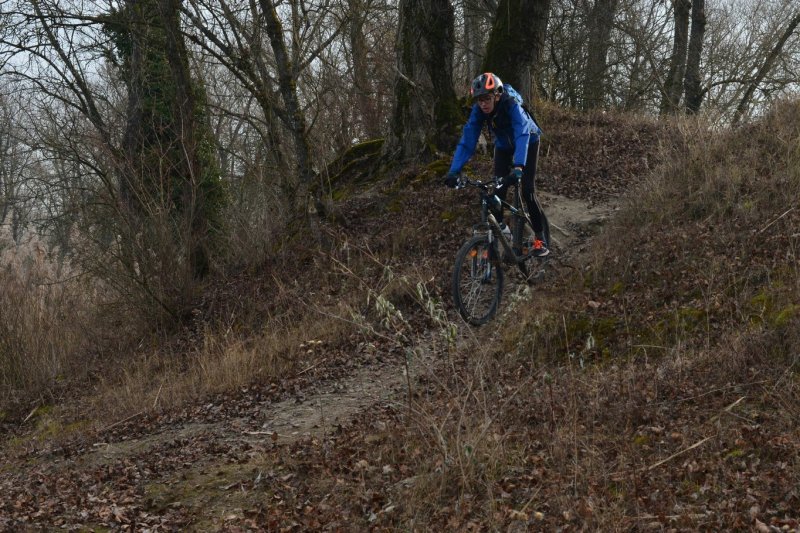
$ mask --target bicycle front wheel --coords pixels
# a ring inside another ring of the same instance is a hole
[[[465,243],[457,253],[452,283],[453,297],[454,302],[462,317],[469,323],[473,325],[482,325],[489,321],[495,314],[500,303],[503,287],[503,271],[495,248],[486,235],[480,235],[474,237]]]

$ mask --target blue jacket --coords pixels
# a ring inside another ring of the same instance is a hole
[[[505,84],[503,94],[491,114],[484,114],[477,103],[473,105],[469,119],[465,125],[450,168],[450,173],[459,173],[473,155],[484,123],[488,120],[488,128],[494,135],[496,147],[502,149],[514,149],[513,166],[525,166],[527,157],[528,145],[537,141],[541,135],[541,131],[537,124],[523,108],[521,104],[522,99],[516,91],[509,85]]]

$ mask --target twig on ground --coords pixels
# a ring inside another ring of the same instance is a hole
[[[323,358],[323,359],[307,367],[301,371],[295,374],[294,377],[296,377],[304,374],[317,367],[327,361],[327,358]]]
[[[157,405],[158,399],[159,401],[160,394],[163,388],[163,380],[159,388],[153,403],[153,409],[155,409]]]
[[[664,459],[654,464],[647,468],[648,471],[652,470],[689,451],[693,449],[698,447],[713,437],[709,436],[684,449],[679,451]]]
[[[664,346],[645,344],[637,344],[635,345],[631,345],[632,348],[650,348],[655,349],[668,350],[668,348]]]
[[[677,520],[683,518],[687,518],[697,520],[701,519],[708,518],[708,514],[693,513],[682,515],[662,515],[658,516],[654,515],[644,515],[630,518],[633,520]]]
[[[285,435],[281,435],[274,431],[244,431],[243,433],[247,435],[254,436],[268,436],[275,440],[282,437],[285,438],[289,438]]]
[[[779,378],[774,384],[771,392],[775,392],[778,387],[784,379],[791,371],[800,359],[800,355],[795,357],[795,358],[791,365],[789,365]]]
[[[116,422],[98,431],[100,433],[107,431],[115,427],[131,420],[145,413],[143,409],[142,411],[137,412],[122,420]]]
[[[747,397],[743,396],[725,408],[722,411],[729,412],[737,405]]]
[[[661,402],[655,405],[662,405],[677,404],[683,402],[694,400],[713,394],[734,388],[739,388],[767,383],[770,381],[768,380],[760,380],[742,384],[740,383],[718,388],[704,392],[704,393],[692,396],[681,398],[674,400],[668,400]]]
[[[758,235],[762,233],[781,219],[787,215],[795,209],[795,207],[792,207],[786,211],[782,214],[773,220],[764,227],[758,232]]]
[[[38,404],[37,406],[32,409],[32,410],[25,418],[22,422],[22,424],[26,423],[30,418],[32,418],[37,411],[39,407]]]
[[[720,414],[716,416],[711,419],[713,421],[718,420],[722,414],[726,413],[737,418],[739,418],[747,422],[752,424],[754,421],[748,418],[744,417],[732,412],[732,409],[746,398],[746,396],[742,396],[737,400],[723,409]]]
[[[573,234],[567,230],[563,228],[562,228],[551,221],[548,221],[549,225],[559,231],[566,236],[570,236]]]

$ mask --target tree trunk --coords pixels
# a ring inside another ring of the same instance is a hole
[[[368,12],[368,7],[360,0],[349,0],[349,7],[350,22],[348,30],[353,66],[352,78],[354,82],[356,92],[355,96],[358,103],[358,120],[363,136],[370,140],[381,136],[381,127],[375,97],[374,85],[372,81],[374,75],[368,59],[368,46],[366,37],[364,33],[364,26]]]
[[[11,208],[14,201],[12,183],[15,177],[14,175],[15,159],[12,147],[12,123],[10,115],[2,95],[0,95],[0,227],[5,224],[8,213]]]
[[[402,161],[428,159],[438,150],[449,151],[457,140],[459,124],[463,121],[454,92],[452,78],[454,30],[454,18],[453,9],[448,0],[399,0],[399,28],[397,36],[397,72],[394,88],[395,101],[391,127],[383,152],[385,158]]]
[[[540,60],[543,52],[550,5],[550,0],[501,0],[489,39],[483,70],[495,73],[504,81],[519,89],[523,97],[529,102],[532,96],[529,88],[536,85],[531,82],[531,73],[537,73]]]
[[[700,76],[700,64],[702,53],[706,22],[705,9],[705,0],[693,0],[691,18],[691,31],[689,41],[687,63],[684,84],[684,102],[687,113],[694,114],[698,112],[704,95],[701,89]]]
[[[183,173],[180,187],[178,208],[187,225],[190,270],[195,278],[205,277],[210,269],[211,244],[218,220],[222,197],[222,187],[218,162],[215,157],[214,141],[205,107],[206,103],[205,91],[199,83],[192,79],[189,62],[189,53],[181,31],[180,10],[182,0],[160,0],[160,11],[165,30],[165,54],[175,88],[174,104],[177,114],[176,135],[182,145],[183,161],[179,171]]]
[[[753,94],[763,80],[771,70],[779,56],[786,42],[795,30],[800,24],[800,12],[797,12],[787,25],[763,63],[752,80],[747,87],[736,109],[733,119],[733,123],[737,124],[741,119],[750,104]]]
[[[22,234],[22,219],[20,210],[13,208],[12,211],[11,234],[12,239],[15,244],[19,244],[21,240]]]
[[[296,73],[284,40],[284,32],[283,27],[271,0],[259,0],[265,21],[266,30],[275,59],[275,66],[277,71],[279,91],[285,107],[289,129],[293,140],[299,183],[285,191],[289,200],[295,211],[296,216],[303,217],[305,212],[309,186],[314,176],[310,144],[306,131],[305,118],[298,98],[296,84]]]
[[[468,77],[473,77],[477,75],[480,70],[485,43],[481,29],[481,20],[482,16],[480,10],[476,9],[476,0],[463,0],[462,5],[464,16],[464,44],[466,51],[466,68]]]
[[[185,262],[178,260],[177,265],[188,265],[189,276],[202,279],[209,271],[213,228],[217,225],[223,196],[210,128],[205,115],[205,98],[203,90],[191,77],[188,53],[180,27],[180,0],[128,0],[122,10],[111,14],[107,20],[107,27],[115,40],[122,63],[122,73],[128,89],[127,123],[123,143],[125,161],[120,174],[120,193],[130,228],[128,251],[138,266],[143,285],[150,282],[146,277],[152,275],[165,279],[178,274],[173,263],[163,259],[169,255],[185,255]],[[152,261],[150,274],[145,273],[143,262],[148,261],[148,250],[158,248],[163,256]]]
[[[610,41],[618,0],[596,0],[589,15],[589,32],[587,51],[587,61],[584,82],[584,109],[592,109],[604,106],[606,93],[607,63],[607,56],[610,45]]]
[[[673,0],[675,26],[673,47],[668,74],[664,86],[664,91],[661,108],[661,114],[663,115],[677,112],[679,108],[687,56],[689,17],[691,5],[691,0]]]

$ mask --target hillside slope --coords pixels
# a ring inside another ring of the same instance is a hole
[[[798,492],[797,313],[800,216],[793,208],[800,194],[799,111],[789,104],[761,123],[739,132],[710,136],[701,125],[684,124],[679,136],[656,123],[612,115],[572,116],[553,108],[541,114],[548,136],[543,144],[542,183],[547,208],[561,221],[563,250],[545,284],[510,286],[499,318],[487,328],[473,329],[460,324],[449,305],[449,267],[476,214],[472,194],[442,190],[436,164],[354,187],[336,197],[324,232],[327,249],[298,247],[258,282],[239,277],[210,294],[204,314],[227,316],[234,301],[273,294],[249,319],[299,323],[295,338],[282,340],[295,363],[279,378],[217,395],[175,411],[154,408],[65,439],[51,439],[40,429],[5,444],[8,460],[0,469],[0,528],[40,527],[228,530],[581,530],[798,528]]]

